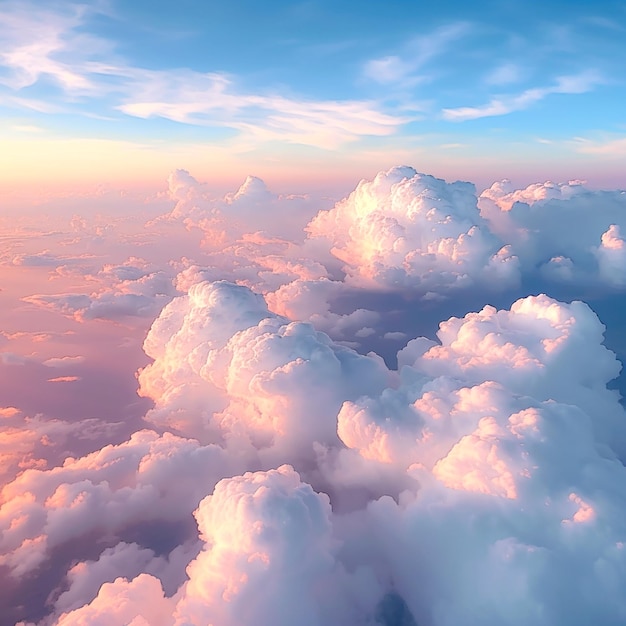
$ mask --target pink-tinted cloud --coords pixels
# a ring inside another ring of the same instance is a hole
[[[321,212],[307,225],[308,236],[326,239],[334,256],[343,261],[348,281],[353,285],[388,290],[416,289],[424,295],[466,288],[477,284],[486,285],[514,284],[519,278],[518,261],[501,241],[492,235],[477,208],[474,188],[470,183],[449,183],[431,176],[419,174],[411,167],[397,167],[385,172],[379,173],[373,181],[362,181],[350,195],[330,210]]]

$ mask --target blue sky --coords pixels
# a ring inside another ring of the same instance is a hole
[[[94,175],[112,161],[130,144],[150,154],[158,171],[174,162],[164,156],[168,150],[181,156],[180,168],[201,162],[208,149],[233,167],[244,169],[261,160],[304,168],[328,160],[334,169],[356,158],[366,168],[382,169],[398,158],[422,169],[421,161],[432,163],[434,173],[464,175],[492,167],[497,178],[508,164],[511,177],[545,167],[547,176],[582,177],[618,185],[626,152],[625,88],[626,6],[616,2],[448,2],[436,4],[402,1],[374,3],[316,1],[292,2],[107,1],[85,3],[0,0],[0,135],[17,152],[37,152],[38,142],[47,142],[46,155],[55,141],[61,159],[71,170],[68,141],[76,141],[96,152],[100,148],[87,142],[108,142]],[[28,157],[16,158],[12,168],[5,155],[10,170],[28,165]]]

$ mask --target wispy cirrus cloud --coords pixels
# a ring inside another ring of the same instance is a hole
[[[133,78],[133,91],[125,96],[125,102],[115,108],[132,117],[147,118],[159,117],[187,124],[230,128],[240,133],[245,138],[263,141],[279,140],[331,149],[364,135],[383,136],[392,134],[402,125],[414,119],[410,115],[384,111],[381,103],[365,100],[310,100],[273,94],[257,94],[238,89],[233,78],[222,73],[202,73],[189,70],[175,70],[153,71],[135,69],[130,72]]]
[[[471,29],[470,24],[463,22],[455,22],[441,27],[428,34],[414,38],[406,44],[400,54],[386,56],[369,60],[365,65],[363,71],[365,77],[381,84],[389,84],[400,83],[404,86],[413,85],[422,80],[417,74],[429,61],[449,51],[452,44],[468,34]]]
[[[83,32],[81,28],[89,15],[101,12],[98,2],[86,5],[68,3],[44,8],[25,2],[10,2],[4,3],[0,10],[0,21],[3,25],[0,35],[0,84],[18,91],[31,86],[45,78],[55,83],[67,94],[77,95],[97,92],[101,86],[96,78],[94,68],[90,65],[99,59],[112,53],[113,45],[104,38]]]
[[[100,12],[99,5],[90,6],[70,4],[43,10],[25,3],[8,2],[0,11],[0,21],[9,26],[0,33],[0,97],[0,103],[47,114],[52,114],[75,108],[77,102],[82,103],[78,113],[91,116],[99,112],[145,119],[160,118],[191,125],[230,129],[246,144],[277,140],[331,149],[364,136],[384,136],[393,134],[404,124],[414,119],[405,112],[390,110],[379,101],[354,99],[333,100],[281,95],[268,91],[252,91],[243,87],[238,77],[219,71],[203,72],[185,68],[152,70],[134,65],[116,54],[114,43],[100,36],[84,32],[89,18]],[[25,90],[45,83],[54,85],[54,92],[44,98]]]
[[[620,138],[612,139],[605,141],[593,141],[579,138],[575,141],[576,151],[581,153],[608,156],[626,156],[626,137],[622,137]]]
[[[508,62],[497,66],[489,72],[485,79],[485,83],[493,85],[509,85],[519,82],[526,74],[527,70],[518,63]]]
[[[547,87],[531,88],[517,94],[492,98],[488,103],[480,106],[471,107],[443,108],[442,113],[442,118],[448,121],[459,122],[487,117],[500,116],[525,109],[553,94],[579,94],[588,92],[605,81],[599,73],[592,71],[587,71],[575,75],[558,77],[553,85]]]

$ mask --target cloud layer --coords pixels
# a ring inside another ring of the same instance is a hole
[[[27,577],[62,547],[80,559],[81,536],[107,535],[109,544],[99,557],[70,569],[66,591],[58,590],[52,615],[56,624],[103,623],[222,624],[262,623],[291,624],[395,623],[384,616],[405,609],[419,624],[448,625],[480,612],[482,624],[500,624],[505,613],[516,624],[574,623],[580,617],[613,625],[623,620],[625,477],[622,446],[626,416],[617,394],[605,386],[621,369],[614,355],[602,345],[603,327],[585,303],[564,304],[545,296],[521,298],[508,311],[489,308],[441,323],[437,341],[416,337],[398,354],[399,372],[389,371],[378,356],[363,356],[337,344],[308,324],[290,322],[270,312],[261,297],[247,288],[225,282],[199,283],[165,307],[146,338],[145,349],[155,361],[139,374],[140,390],[156,402],[147,419],[187,437],[143,431],[123,443],[49,469],[28,469],[3,489],[3,563],[17,577]],[[148,528],[159,524],[180,530],[174,547],[150,539]],[[188,524],[193,511],[198,531]]]
[[[622,624],[626,616],[622,590],[626,580],[626,413],[614,386],[622,365],[605,342],[605,326],[582,297],[590,294],[604,307],[624,295],[624,194],[589,190],[582,182],[537,184],[517,190],[503,180],[478,195],[471,183],[449,182],[397,166],[361,184],[333,206],[315,208],[308,199],[274,195],[260,180],[250,176],[237,191],[217,198],[188,173],[178,169],[168,180],[173,209],[146,222],[145,235],[171,244],[167,256],[142,246],[146,258],[94,260],[60,271],[76,255],[25,251],[5,257],[15,272],[36,272],[70,286],[56,296],[51,288],[23,298],[30,309],[57,316],[72,328],[117,328],[124,319],[155,318],[143,341],[144,364],[137,373],[138,393],[151,403],[139,428],[129,428],[113,443],[77,453],[74,439],[95,430],[104,438],[107,425],[86,417],[74,423],[26,415],[14,405],[1,408],[3,485],[0,497],[0,573],[15,605],[8,619],[43,626],[80,624],[181,626],[191,624],[424,625],[485,624]],[[90,351],[19,352],[17,341],[35,348],[53,335],[5,332],[0,337],[4,368],[41,368],[52,381],[78,381],[94,359]],[[73,231],[63,246],[94,245],[93,233]],[[142,306],[124,307],[128,295],[141,298]],[[27,604],[33,589],[40,590],[36,607]],[[127,235],[130,243],[143,241],[144,232]],[[567,301],[541,292],[569,294]]]

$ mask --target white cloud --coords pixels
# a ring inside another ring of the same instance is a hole
[[[436,626],[464,623],[478,615],[482,625],[502,624],[503,614],[512,624],[623,623],[626,568],[625,414],[617,393],[607,388],[620,371],[619,361],[603,344],[604,327],[588,306],[577,300],[565,304],[545,295],[520,298],[509,307],[485,306],[467,314],[467,300],[503,299],[497,291],[562,284],[575,295],[592,285],[595,294],[617,295],[624,275],[624,193],[591,191],[582,182],[536,184],[517,190],[507,180],[495,184],[478,198],[470,183],[450,183],[400,166],[359,184],[351,195],[310,220],[308,240],[302,228],[316,211],[302,199],[276,196],[258,179],[250,176],[238,190],[217,198],[184,170],[170,177],[171,212],[150,223],[150,238],[192,229],[191,258],[173,259],[165,272],[145,259],[113,260],[77,279],[98,285],[90,295],[68,292],[47,303],[75,315],[90,315],[119,295],[143,295],[163,306],[146,338],[143,349],[152,362],[138,374],[140,393],[154,403],[145,417],[159,432],[145,430],[88,454],[72,452],[72,440],[95,426],[87,421],[71,425],[25,416],[13,406],[1,409],[0,455],[6,483],[0,497],[0,562],[10,570],[16,598],[31,597],[34,579],[50,604],[31,609],[41,625],[90,623],[176,626],[191,623],[389,624],[399,620]],[[71,374],[81,360],[63,335],[62,344],[37,359],[7,352],[7,362],[49,366],[48,373]],[[390,351],[411,336],[392,371],[377,354],[360,354],[351,348],[378,344]],[[441,323],[435,340],[414,335],[424,318],[455,309],[457,315]],[[59,340],[61,335],[3,332],[12,350],[21,342]],[[264,225],[287,208],[303,210],[290,224]],[[210,281],[223,275],[241,282]]]
[[[553,94],[579,94],[589,92],[605,80],[595,72],[583,72],[576,75],[558,77],[553,85],[546,87],[532,88],[515,95],[505,95],[493,98],[485,105],[474,107],[466,107],[446,108],[442,109],[442,118],[448,121],[458,122],[480,118],[506,115],[513,112],[525,109]]]
[[[125,114],[141,118],[160,117],[182,123],[231,128],[239,132],[244,139],[261,142],[279,140],[331,149],[364,136],[385,136],[390,135],[412,118],[405,115],[385,112],[380,104],[373,101],[345,100],[313,100],[290,98],[275,94],[247,93],[235,85],[232,78],[222,74],[204,74],[191,71],[150,71],[137,69],[132,71],[132,89],[117,108]]]
[[[174,299],[163,311],[150,330],[144,345],[145,352],[155,360],[139,374],[140,393],[154,400],[156,406],[146,416],[150,420],[203,440],[224,441],[235,454],[257,457],[264,463],[314,456],[314,444],[333,445],[336,441],[335,417],[344,400],[357,397],[368,389],[379,386],[387,371],[379,357],[358,355],[353,351],[335,344],[324,334],[317,331],[309,324],[289,321],[270,312],[262,298],[246,288],[223,282],[194,284],[187,295]]]
[[[62,548],[75,540],[80,547],[82,538],[94,533],[112,538],[121,537],[125,529],[143,523],[182,521],[189,517],[202,497],[231,465],[221,449],[215,446],[200,447],[197,441],[179,438],[166,432],[162,437],[151,431],[140,431],[118,446],[109,445],[98,451],[81,458],[67,458],[62,465],[51,469],[31,469],[19,475],[0,491],[0,527],[2,531],[0,542],[0,563],[9,568],[14,576],[21,577],[35,570],[49,557],[51,550]]]
[[[233,129],[247,144],[278,140],[330,149],[365,136],[386,136],[392,134],[411,118],[393,111],[387,112],[379,102],[360,100],[320,100],[285,96],[274,93],[254,93],[241,87],[233,76],[220,72],[204,73],[189,69],[153,70],[133,66],[114,53],[112,42],[84,32],[86,18],[106,10],[104,6],[70,5],[43,10],[37,7],[10,2],[5,4],[0,16],[6,26],[0,39],[3,46],[0,63],[7,71],[0,82],[16,94],[44,79],[52,79],[64,95],[58,104],[8,95],[7,102],[49,112],[71,109],[77,98],[89,98],[132,117],[145,118],[158,117],[182,123]]]
[[[118,320],[127,317],[152,317],[159,312],[164,305],[169,302],[175,293],[171,277],[162,271],[146,272],[142,270],[134,270],[128,266],[105,268],[100,277],[113,278],[115,284],[111,287],[105,287],[91,294],[36,294],[22,298],[25,302],[54,311],[81,321],[96,319]]]
[[[607,230],[602,234],[601,243],[595,252],[598,260],[599,268],[599,275],[604,281],[617,287],[622,287],[626,286],[626,240],[622,237],[619,225],[611,224]]]
[[[524,76],[526,72],[519,64],[513,63],[504,63],[494,68],[487,76],[485,80],[488,84],[499,85],[503,85],[512,84],[520,81]]]
[[[11,70],[12,75],[0,81],[17,90],[32,85],[38,81],[41,76],[49,76],[59,83],[64,89],[73,92],[93,89],[93,84],[79,72],[73,70],[70,64],[58,59],[59,55],[81,52],[81,56],[87,51],[79,49],[77,45],[79,39],[74,31],[82,22],[86,8],[78,5],[66,5],[67,10],[62,12],[53,10],[33,11],[22,3],[8,2],[3,5],[0,15],[4,26],[2,38],[3,49],[0,55],[0,63]],[[82,43],[87,43],[88,39],[84,38]]]
[[[344,262],[348,282],[356,285],[389,290],[417,289],[423,295],[430,291],[445,292],[469,287],[478,283],[495,285],[515,283],[518,278],[517,261],[499,239],[491,234],[487,224],[479,214],[473,184],[461,182],[449,183],[431,176],[419,174],[411,167],[395,167],[388,171],[379,173],[373,181],[362,181],[349,197],[339,202],[329,211],[322,211],[306,226],[310,237],[327,239],[333,255]]]
[[[426,35],[419,36],[414,38],[404,45],[402,56],[390,55],[368,61],[365,65],[363,72],[365,77],[384,85],[413,86],[421,79],[416,73],[421,70],[433,59],[444,54],[449,51],[453,44],[467,34],[470,29],[468,23],[456,22],[439,28]]]
[[[195,559],[189,547],[177,559],[156,557],[151,550],[123,543],[106,551],[95,561],[72,567],[69,591],[58,599],[59,624],[98,623],[153,623],[174,626],[190,623],[251,624],[323,624],[372,623],[396,605],[417,622],[445,626],[478,614],[486,626],[501,624],[502,615],[511,614],[514,625],[568,623],[575,619],[619,624],[623,610],[626,474],[613,449],[624,439],[625,410],[605,384],[620,371],[615,356],[602,345],[602,324],[584,303],[565,304],[544,296],[522,298],[506,311],[492,307],[441,323],[437,341],[415,338],[399,354],[399,379],[377,365],[376,381],[363,379],[363,359],[312,334],[302,325],[285,324],[267,312],[261,299],[242,287],[219,283],[198,285],[166,307],[146,342],[158,365],[149,375],[155,391],[161,375],[160,403],[172,400],[172,376],[189,381],[186,390],[214,385],[228,395],[228,425],[244,427],[256,447],[265,445],[257,430],[267,416],[278,417],[283,401],[309,444],[320,431],[310,423],[332,417],[346,450],[336,441],[314,446],[315,455],[294,454],[293,440],[269,460],[270,468],[203,484],[180,479],[200,470],[188,467],[188,453],[210,455],[210,472],[218,472],[228,456],[190,441],[143,432],[130,442],[72,462],[61,470],[24,476],[35,502],[46,501],[48,534],[55,532],[51,510],[63,506],[65,519],[93,501],[87,497],[85,476],[107,480],[112,494],[125,498],[124,520],[184,513],[203,488],[207,492],[194,513],[203,547]],[[134,507],[139,483],[161,487],[159,506]],[[327,402],[321,391],[334,387],[345,394],[347,383],[361,390],[341,405]],[[368,489],[385,485],[385,477],[405,486],[398,498],[374,496]],[[160,576],[172,587],[183,562],[189,562],[183,584],[165,597]],[[343,358],[343,370],[319,379],[329,368],[329,354]],[[293,364],[308,363],[304,377],[289,375],[284,356]],[[279,464],[288,456],[312,479],[308,485],[293,467]],[[300,395],[316,409],[308,414],[292,402]],[[104,605],[115,594],[122,597],[104,618]],[[75,483],[51,486],[73,471]],[[194,398],[179,396],[170,411]],[[114,498],[106,503],[111,527]],[[274,437],[286,425],[273,421]],[[189,486],[189,498],[178,493],[182,484]],[[22,564],[28,555],[22,538]],[[31,521],[30,537],[39,532]],[[42,546],[27,544],[33,554]],[[130,490],[121,487],[131,476]],[[272,380],[272,396],[264,394]]]
[[[71,367],[75,365],[81,364],[85,359],[84,357],[79,355],[80,356],[73,356],[55,357],[47,359],[43,362],[43,365],[54,368],[62,368]]]
[[[203,500],[195,514],[206,547],[188,569],[189,578],[176,609],[176,623],[216,623],[232,626],[240,624],[263,623],[288,626],[295,623],[311,626],[329,623],[324,619],[325,604],[320,594],[329,588],[324,582],[334,566],[330,518],[331,510],[327,496],[315,493],[309,485],[301,483],[298,474],[288,465],[265,473],[247,474],[220,482],[212,495]]]
[[[513,252],[520,260],[522,272],[528,276],[536,276],[538,272],[542,278],[557,283],[577,283],[581,297],[590,286],[622,287],[619,254],[619,229],[626,229],[625,213],[626,195],[623,191],[597,191],[589,189],[584,182],[575,180],[568,183],[554,183],[550,181],[530,185],[523,189],[514,189],[508,180],[493,185],[482,193],[478,202],[482,216],[488,221],[490,230],[511,246]]]
[[[172,624],[171,615],[173,607],[172,601],[165,597],[159,579],[146,574],[141,574],[131,581],[125,579],[121,577],[112,582],[105,583],[100,589],[98,595],[90,604],[71,612],[62,614],[56,622],[57,626],[80,626],[85,623],[101,626],[111,626],[125,624],[136,626],[168,626]]]

